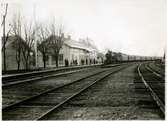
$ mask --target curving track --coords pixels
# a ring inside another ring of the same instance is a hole
[[[148,67],[146,63],[142,64],[141,63],[138,67],[138,71],[139,75],[141,78],[141,79],[146,87],[150,92],[153,98],[161,110],[164,116],[165,114],[165,82],[164,78],[163,78],[155,72],[149,68]]]
[[[155,73],[156,73],[161,76],[161,77],[165,79],[165,65],[162,65],[161,63],[161,65],[154,62],[155,63],[151,62],[153,63],[148,63],[147,66],[148,67]]]

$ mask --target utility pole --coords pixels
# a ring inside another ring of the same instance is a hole
[[[6,71],[6,46],[5,48],[6,41],[5,28],[5,21],[7,13],[8,5],[7,3],[6,5],[5,12],[3,16],[3,24],[2,22],[3,28],[3,61],[4,67],[4,71]]]
[[[35,42],[34,40],[35,44],[34,42],[35,55],[35,67],[38,68],[39,67],[38,64],[38,53],[37,44],[38,44],[36,35],[37,35],[35,31]],[[36,4],[34,4],[33,7],[33,12],[34,22],[34,26],[38,27],[37,26],[36,19]],[[36,31],[37,31],[37,30],[36,29]]]

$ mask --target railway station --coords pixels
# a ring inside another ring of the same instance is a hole
[[[142,1],[138,2],[132,0],[118,1],[113,0],[104,2],[102,0],[91,2],[79,0],[78,2],[56,1],[50,3],[46,2],[38,4],[34,3],[30,0],[30,4],[24,3],[2,3],[1,7],[3,11],[2,16],[3,20],[1,28],[3,31],[1,38],[2,43],[1,60],[2,74],[1,78],[2,82],[2,120],[165,120],[165,79],[166,57],[165,41],[167,38],[163,38],[164,29],[162,29],[161,38],[157,36],[161,33],[152,34],[153,31],[157,30],[157,23],[163,25],[162,18],[164,9],[158,8],[164,7],[162,3],[152,0],[152,3]],[[147,13],[152,14],[153,13],[162,17],[154,21],[152,19],[153,16],[145,16],[141,10],[141,7]],[[141,21],[134,19],[134,11],[136,17],[141,19]],[[159,11],[156,14],[154,10],[155,6]],[[63,23],[59,23],[58,19],[63,19]],[[150,25],[147,20],[150,17],[151,20]],[[67,22],[68,26],[61,26]],[[63,28],[70,27],[65,31]]]

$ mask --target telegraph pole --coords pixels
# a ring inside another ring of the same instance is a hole
[[[6,71],[6,46],[5,48],[6,41],[5,28],[6,15],[7,15],[8,4],[6,4],[5,13],[3,16],[3,24],[2,22],[3,26],[3,59],[4,71]]]
[[[38,51],[37,46],[38,42],[37,44],[37,39],[36,35],[37,35],[35,31],[35,40],[34,44],[35,54],[35,67],[38,68],[39,67],[38,64]],[[33,25],[37,27],[36,24],[37,26],[36,19],[36,4],[34,4],[33,6],[33,10],[34,24],[36,25]],[[36,29],[36,31],[37,31],[37,30]]]

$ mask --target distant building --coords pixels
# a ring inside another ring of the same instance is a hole
[[[98,62],[97,55],[97,49],[94,48],[90,46],[88,46],[84,43],[80,41],[72,40],[70,36],[66,37],[68,38],[64,38],[65,40],[63,45],[61,49],[60,48],[59,57],[59,62],[58,60],[59,66],[65,66],[65,62],[68,61],[69,66],[72,65],[85,65],[96,64]],[[46,60],[47,67],[51,67],[55,66],[56,62],[53,54],[51,53],[50,52],[47,56],[47,62]],[[39,67],[43,67],[42,56],[42,55],[39,51],[38,54],[38,63]]]

